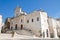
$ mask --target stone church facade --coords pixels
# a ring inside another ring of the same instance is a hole
[[[7,26],[9,30],[23,30],[24,29],[29,30],[35,34],[36,35],[40,37],[41,36],[43,38],[56,38],[60,37],[60,32],[59,29],[60,31],[60,24],[59,26],[60,22],[60,18],[59,20],[48,17],[47,13],[46,12],[42,10],[34,11],[29,14],[26,13],[22,11],[20,7],[16,7],[16,9],[14,11],[14,17],[10,18],[7,18],[8,22],[8,26]],[[59,31],[58,33],[57,30],[58,31]],[[59,33],[59,37],[58,34]]]

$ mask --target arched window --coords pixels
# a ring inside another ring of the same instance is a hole
[[[17,23],[15,26],[15,30],[17,30]]]
[[[23,25],[21,23],[21,31],[23,29]]]
[[[29,20],[27,20],[27,23],[29,23]]]
[[[22,18],[21,21],[22,23]]]
[[[32,23],[34,21],[32,18]]]

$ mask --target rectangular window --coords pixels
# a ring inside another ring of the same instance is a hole
[[[21,21],[22,23],[22,18]]]
[[[27,23],[29,23],[29,20],[27,20]]]
[[[39,21],[39,17],[37,17],[37,21]]]
[[[32,21],[33,23],[33,18]]]

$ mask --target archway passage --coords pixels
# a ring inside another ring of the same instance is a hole
[[[17,23],[15,26],[15,30],[17,30]]]
[[[23,29],[23,25],[21,23],[21,31]]]

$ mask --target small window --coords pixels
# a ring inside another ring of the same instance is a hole
[[[21,21],[22,23],[22,18]]]
[[[39,17],[37,17],[37,21],[39,21]]]
[[[15,26],[15,30],[17,30],[17,23]]]
[[[32,21],[33,23],[33,18]]]
[[[27,23],[29,23],[29,20],[27,20]]]

